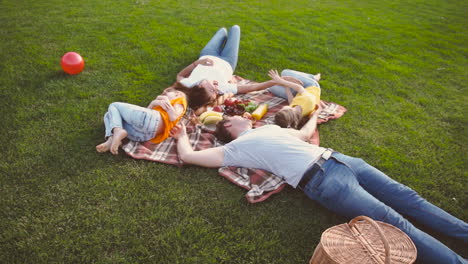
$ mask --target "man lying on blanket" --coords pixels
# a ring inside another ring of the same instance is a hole
[[[185,126],[182,122],[171,130],[171,136],[177,140],[177,148],[179,156],[185,163],[214,168],[225,166],[232,166],[262,169],[283,177],[286,182],[294,188],[299,188],[310,198],[316,201],[338,214],[351,218],[361,215],[366,215],[376,220],[386,222],[399,228],[411,237],[418,249],[418,259],[424,263],[463,263],[462,258],[437,240],[414,226],[399,213],[404,213],[436,230],[455,237],[468,237],[468,228],[467,224],[425,200],[410,188],[393,180],[361,159],[353,158],[326,148],[306,142],[316,128],[320,108],[301,129],[283,128],[276,125],[266,125],[253,129],[251,120],[238,116],[227,117],[217,124],[216,135],[228,141],[227,145],[196,151],[192,149]],[[435,220],[434,215],[439,216]]]

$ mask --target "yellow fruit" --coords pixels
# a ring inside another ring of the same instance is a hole
[[[212,116],[214,116],[222,118],[222,113],[214,111],[207,111],[203,113],[199,116],[199,118],[200,122],[204,123],[204,121],[207,117]]]
[[[219,116],[211,115],[209,116],[208,116],[204,119],[203,124],[206,125],[215,124],[222,120],[223,118]]]
[[[252,117],[256,119],[257,120],[259,120],[267,113],[268,109],[268,104],[262,103],[264,104],[260,104],[254,112],[252,113]]]

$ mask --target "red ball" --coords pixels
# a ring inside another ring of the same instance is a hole
[[[67,73],[72,75],[80,73],[84,68],[84,61],[80,54],[79,54],[75,52],[66,52],[68,53],[64,54],[61,60],[61,66],[63,70]]]

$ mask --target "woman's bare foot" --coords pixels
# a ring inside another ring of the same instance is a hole
[[[96,147],[97,152],[103,153],[109,151],[111,146],[112,140],[113,137],[111,135],[105,142],[98,145]]]
[[[117,128],[117,127],[113,129],[113,136],[110,148],[110,152],[115,155],[119,154],[118,153],[118,149],[122,144],[122,140],[127,137],[128,134],[126,130],[122,128]]]
[[[320,73],[316,73],[318,74],[314,75],[314,78],[317,82],[320,81],[321,77],[321,74]]]

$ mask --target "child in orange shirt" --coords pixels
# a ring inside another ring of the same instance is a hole
[[[104,120],[106,132],[105,133],[106,141],[96,146],[97,152],[105,152],[109,151],[116,156],[124,138],[128,138],[134,141],[146,141],[150,140],[155,143],[160,143],[169,137],[169,132],[177,123],[185,113],[187,109],[187,97],[184,93],[173,88],[167,88],[162,95],[157,96],[146,108],[128,103],[116,102],[110,104],[107,112],[104,116]]]

